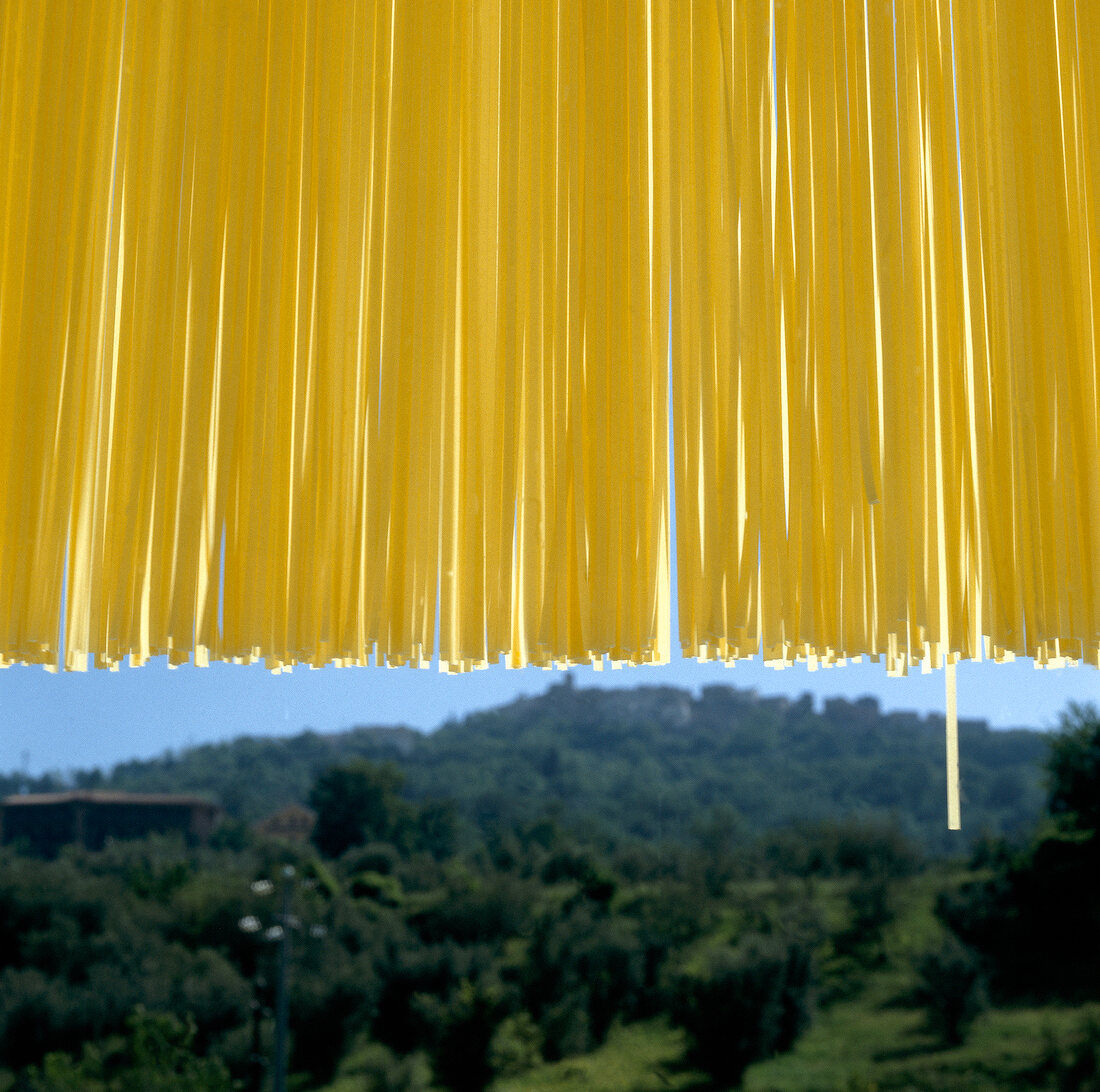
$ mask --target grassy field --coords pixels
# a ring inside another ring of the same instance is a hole
[[[964,1047],[943,1050],[923,1031],[921,1014],[898,1009],[873,1011],[860,1002],[839,1004],[820,1016],[815,1026],[790,1054],[750,1067],[742,1087],[747,1092],[1007,1092],[1011,1090],[1063,1090],[1055,1076],[1045,1079],[1040,1070],[1052,1034],[1063,1044],[1071,1038],[1080,1021],[1079,1011],[1061,1008],[992,1011],[982,1018]],[[617,1029],[601,1049],[583,1057],[566,1059],[524,1075],[495,1083],[492,1092],[661,1092],[668,1089],[689,1092],[703,1087],[698,1075],[684,1069],[681,1062],[683,1042],[679,1034],[661,1022]]]
[[[870,973],[857,996],[818,1010],[812,1026],[790,1053],[750,1067],[742,1087],[750,1092],[1003,1092],[1014,1089],[1065,1089],[1054,1073],[1044,1075],[1044,1069],[1054,1070],[1058,1052],[1065,1053],[1078,1033],[1085,1015],[1083,1009],[1060,1007],[991,1009],[978,1018],[962,1046],[946,1049],[927,1028],[924,1013],[907,1002],[917,982],[912,959],[938,942],[942,929],[932,913],[936,892],[953,883],[973,878],[973,873],[952,875],[929,873],[900,884],[897,897],[898,918],[887,931],[884,966]]]
[[[884,961],[874,970],[860,972],[857,993],[817,1008],[811,1027],[789,1053],[750,1067],[741,1087],[749,1092],[1034,1092],[1092,1092],[1100,1086],[1072,1077],[1074,1060],[1100,1049],[1095,1031],[1091,1047],[1081,1039],[1086,1010],[1064,1007],[990,1009],[979,1018],[962,1046],[946,1049],[926,1027],[924,1013],[910,1001],[917,982],[912,959],[938,942],[942,931],[932,912],[936,892],[965,876],[930,872],[898,884],[896,895],[897,916],[884,937]],[[591,1053],[547,1064],[519,1076],[497,1080],[491,1092],[691,1092],[705,1087],[702,1077],[685,1066],[683,1034],[662,1020],[615,1028],[604,1045]],[[342,1077],[323,1092],[363,1092],[364,1069],[351,1054],[342,1068]],[[819,884],[813,895],[827,918],[834,918],[843,899],[843,883]],[[823,986],[829,985],[830,970],[826,965]],[[718,931],[727,932],[731,923],[723,922]],[[767,897],[767,891],[754,889],[752,894]]]
[[[751,1067],[742,1086],[747,1092],[998,1092],[1064,1088],[1054,1076],[1045,1080],[1040,1070],[1052,1035],[1063,1044],[1071,1038],[1080,1021],[1079,1011],[1065,1008],[992,1011],[982,1018],[963,1047],[943,1050],[924,1030],[920,1013],[898,1009],[874,1010],[863,1002],[843,1003],[820,1015],[817,1024],[790,1054]],[[601,1049],[582,1057],[567,1059],[495,1084],[492,1092],[661,1092],[669,1090],[691,1091],[702,1087],[701,1079],[682,1065],[683,1039],[662,1021],[617,1029]]]
[[[979,1018],[963,1046],[946,1050],[926,1028],[923,1012],[905,1004],[917,982],[911,960],[938,942],[941,928],[931,912],[937,890],[974,875],[930,873],[899,884],[897,895],[898,918],[887,931],[884,964],[867,975],[857,996],[817,1010],[813,1024],[791,1052],[749,1068],[742,1086],[748,1092],[1005,1092],[1016,1089],[1059,1090],[1076,1086],[1048,1072],[1058,1054],[1066,1054],[1082,1023],[1083,1010],[1063,1007],[992,1009]],[[698,1076],[685,1070],[682,1063],[683,1039],[678,1032],[661,1022],[618,1029],[602,1048],[585,1057],[568,1059],[495,1085],[494,1092],[550,1092],[587,1089],[591,1092],[644,1092],[701,1087]],[[832,917],[841,892],[823,884],[815,893],[828,917]]]
[[[698,1074],[683,1071],[680,1063],[684,1048],[682,1034],[661,1021],[614,1029],[607,1042],[598,1050],[584,1056],[565,1059],[518,1077],[496,1081],[492,1092],[579,1092],[598,1089],[602,1092],[661,1092],[665,1090],[690,1089],[698,1086]]]

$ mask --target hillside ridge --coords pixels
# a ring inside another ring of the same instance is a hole
[[[964,833],[953,838],[945,831],[944,716],[881,710],[876,698],[829,698],[818,708],[810,694],[791,700],[724,685],[705,686],[698,693],[671,686],[641,686],[631,689],[578,688],[569,676],[544,692],[451,720],[428,734],[403,725],[360,725],[335,733],[302,732],[292,737],[243,737],[119,764],[109,771],[82,771],[47,784],[15,774],[0,778],[0,793],[70,787],[202,793],[238,820],[253,822],[287,804],[307,802],[311,785],[326,768],[360,759],[399,765],[409,799],[453,799],[463,819],[484,831],[552,814],[597,838],[690,841],[718,812],[746,835],[797,822],[850,819],[891,821],[934,853],[958,852],[982,832],[1011,835],[1032,826],[1043,804],[1040,762],[1047,750],[1043,734],[1031,729],[991,729],[984,719],[960,720]]]

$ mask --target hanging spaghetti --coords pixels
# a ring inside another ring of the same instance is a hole
[[[752,0],[732,5],[689,4],[690,19],[674,19],[671,103],[673,395],[676,442],[680,634],[685,655],[731,659],[760,651],[769,662],[835,662],[867,654],[898,672],[956,657],[1032,655],[1041,663],[1096,661],[1100,647],[1100,467],[1097,333],[1100,316],[1100,151],[1099,8],[1070,0],[1004,0],[789,3]]]
[[[1100,648],[1100,404],[1096,342],[1100,309],[1100,6],[1080,0],[744,0],[647,0],[621,5],[563,0],[308,4],[9,0],[0,18],[0,662],[114,666],[125,658],[264,660],[270,665],[429,662],[457,671],[490,663],[661,662],[670,654],[670,467],[675,466],[679,634],[686,655],[830,663],[869,654],[894,671],[983,655],[1097,663]]]

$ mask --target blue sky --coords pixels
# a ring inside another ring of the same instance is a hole
[[[543,690],[562,675],[533,668],[509,671],[500,666],[462,676],[405,668],[296,669],[292,674],[272,675],[262,668],[216,664],[207,668],[183,667],[170,671],[160,659],[141,668],[53,675],[35,667],[13,667],[0,672],[0,771],[29,767],[32,772],[110,765],[130,757],[150,756],[196,743],[248,734],[291,735],[307,726],[324,731],[369,723],[402,723],[429,730],[449,718]],[[798,695],[808,690],[817,697],[875,695],[885,709],[944,710],[944,673],[888,678],[880,665],[863,664],[810,672],[800,665],[777,672],[753,660],[731,667],[680,660],[663,667],[637,667],[597,673],[590,668],[570,669],[578,686],[675,685],[694,689],[715,683],[755,689],[761,693]],[[1091,667],[1037,671],[1029,662],[1010,665],[961,663],[958,674],[960,717],[984,717],[997,726],[1052,727],[1068,700],[1100,702],[1100,672]]]

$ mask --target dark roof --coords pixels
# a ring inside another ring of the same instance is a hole
[[[207,808],[217,810],[217,806],[206,800],[196,796],[156,793],[133,793],[104,790],[75,790],[55,793],[34,793],[9,796],[0,800],[0,805],[6,807],[57,804],[75,802],[105,804],[169,805]]]

